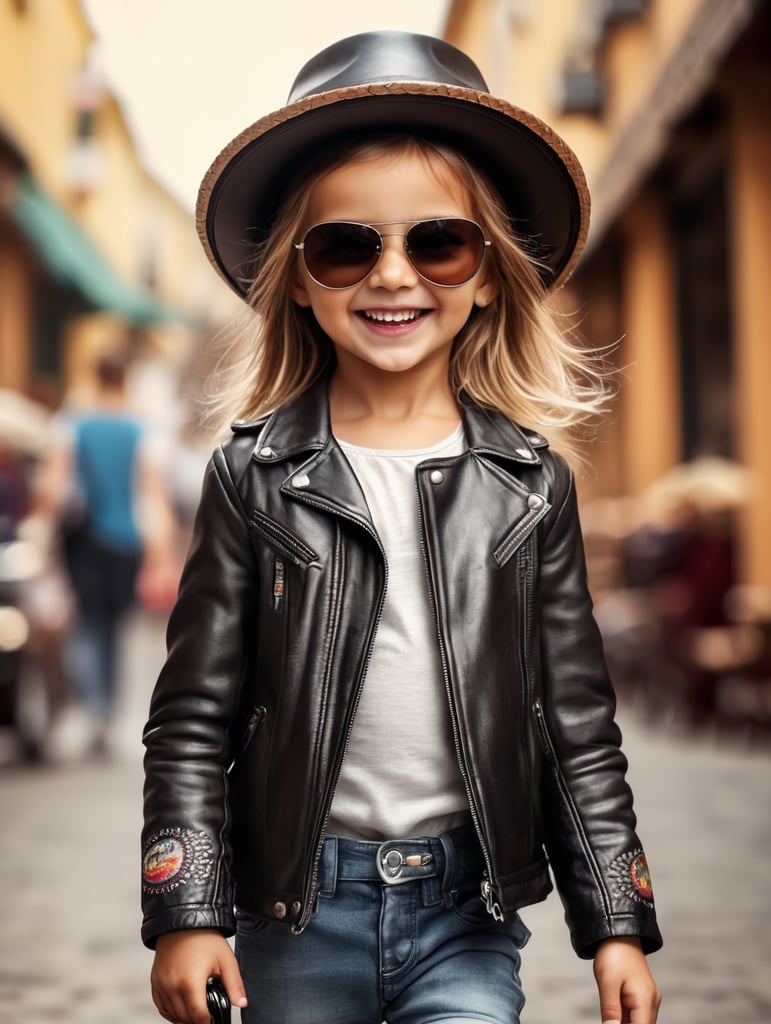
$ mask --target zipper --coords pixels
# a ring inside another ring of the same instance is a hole
[[[285,565],[282,559],[277,559],[274,561],[273,574],[273,585],[272,589],[273,599],[273,607],[274,611],[280,611],[284,599],[286,582]]]
[[[532,567],[531,546],[536,542],[532,534],[527,543],[527,547],[523,553],[522,575],[523,579],[524,601],[522,654],[524,661],[523,668],[526,688],[525,697],[526,706],[530,707],[534,716],[545,756],[554,758],[558,777],[558,783],[570,808],[578,836],[608,914],[610,913],[610,899],[594,854],[586,838],[581,823],[581,819],[566,781],[553,744],[550,735],[541,699],[536,696],[531,667],[528,660],[530,631],[532,623]]]
[[[533,769],[529,752],[528,732],[531,712],[535,715],[542,743],[547,752],[551,750],[540,700],[535,697],[535,685],[531,658],[530,644],[533,622],[533,573],[532,569],[536,556],[534,551],[535,537],[532,533],[527,539],[521,550],[519,572],[521,587],[521,597],[522,607],[520,625],[521,672],[523,683],[522,716],[522,742],[528,779],[528,787],[531,818],[535,818],[535,799],[533,795]]]
[[[250,519],[251,526],[275,548],[279,549],[283,554],[296,564],[306,566],[317,560],[318,556],[312,549],[278,523],[258,510],[253,510]]]
[[[302,913],[296,925],[292,925],[292,932],[297,935],[304,931],[310,921],[318,884],[319,866],[336,787],[348,749],[354,721],[359,704],[364,680],[370,663],[376,635],[382,615],[389,576],[388,565],[382,544],[376,532],[366,521],[340,513],[341,518],[364,528],[376,543],[383,560],[384,570],[384,580],[376,612],[373,621],[365,661],[358,680],[352,709],[342,751],[324,813],[322,824],[314,852],[309,880],[303,895]]]
[[[532,709],[545,755],[553,757],[554,751],[549,734],[548,727],[546,722],[542,704],[538,697],[532,702]]]
[[[530,657],[530,638],[532,626],[532,608],[533,584],[531,567],[532,563],[531,550],[534,535],[530,534],[522,549],[520,573],[522,588],[521,652],[522,656],[522,672],[525,685],[524,700],[525,707],[531,702],[534,692],[534,687]]]
[[[485,865],[484,876],[481,888],[482,898],[488,911],[495,920],[503,920],[503,913],[495,898],[495,894],[490,880],[492,876],[491,859],[481,825],[469,779],[461,742],[455,702],[448,667],[446,648],[441,629],[437,600],[431,577],[427,547],[425,539],[425,521],[422,497],[418,479],[416,475],[416,487],[418,502],[419,528],[419,538],[429,594],[431,601],[439,649],[444,684],[449,706],[456,755],[467,798],[472,819],[482,852]]]
[[[242,757],[250,743],[261,721],[267,713],[266,707],[257,704],[252,710],[247,721],[242,737],[239,749],[226,770],[226,774],[230,774],[237,761]]]

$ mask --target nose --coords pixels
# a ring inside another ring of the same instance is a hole
[[[371,286],[385,288],[391,290],[402,288],[414,287],[419,281],[419,277],[409,261],[405,250],[404,235],[400,233],[383,235],[383,249],[380,258],[369,279]]]

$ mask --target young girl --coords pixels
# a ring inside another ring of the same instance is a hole
[[[234,436],[215,451],[206,475],[194,539],[169,627],[169,654],[155,691],[146,733],[143,939],[156,950],[151,982],[156,1006],[167,1021],[206,1024],[205,982],[218,975],[246,1024],[412,1024],[475,1021],[517,1024],[524,999],[519,980],[520,950],[529,936],[516,911],[547,896],[555,877],[577,954],[594,960],[603,1021],[655,1024],[660,997],[644,960],[660,943],[645,859],[637,835],[611,690],[587,590],[573,476],[548,441],[601,405],[600,385],[579,348],[562,336],[545,300],[547,287],[565,279],[585,240],[589,202],[577,159],[544,123],[490,94],[473,62],[443,41],[403,33],[368,33],[329,47],[301,70],[288,105],[244,131],[218,158],[201,187],[199,225],[206,252],[225,279],[258,312],[259,338],[240,376]]]

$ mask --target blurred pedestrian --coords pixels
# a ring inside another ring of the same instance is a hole
[[[172,525],[168,511],[163,470],[152,450],[150,430],[128,407],[127,380],[130,359],[120,350],[103,352],[95,361],[93,395],[86,407],[59,416],[59,436],[41,476],[38,506],[55,523],[64,567],[74,598],[75,616],[64,650],[65,668],[75,700],[55,725],[51,737],[51,756],[56,759],[86,753],[103,743],[105,730],[114,711],[118,678],[118,645],[127,612],[135,606],[140,571],[151,580],[167,573]]]
[[[644,956],[661,945],[648,872],[635,824],[611,689],[588,595],[573,475],[533,425],[559,435],[603,404],[602,381],[585,353],[563,333],[546,300],[547,286],[566,277],[585,238],[589,197],[578,161],[544,123],[490,94],[473,62],[445,41],[404,33],[368,33],[332,45],[301,70],[290,105],[250,127],[225,150],[204,179],[198,222],[208,255],[231,286],[256,309],[260,334],[233,408],[248,417],[211,459],[145,738],[144,941],[156,949],[151,985],[158,1010],[170,1022],[206,1024],[206,978],[218,974],[246,1024],[366,1024],[479,1020],[515,1024],[523,1007],[519,951],[529,936],[517,910],[550,892],[549,856],[578,954],[593,959],[603,1021],[655,1024],[660,997]],[[245,238],[259,242],[249,270]],[[235,957],[225,937],[236,931]]]
[[[12,541],[16,536],[18,525],[26,513],[27,501],[27,484],[23,467],[16,453],[2,446],[2,441],[0,441],[0,544]]]

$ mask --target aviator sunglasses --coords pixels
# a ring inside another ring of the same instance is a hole
[[[301,252],[309,275],[318,284],[327,289],[345,289],[362,282],[376,267],[382,255],[384,237],[399,235],[403,236],[405,256],[419,276],[429,283],[442,287],[457,287],[471,280],[480,269],[486,248],[491,245],[479,224],[464,218],[448,217],[414,221],[378,222],[373,224],[339,221],[324,222],[310,228],[302,241],[293,243],[294,248]],[[377,228],[410,223],[407,232],[381,232]]]

